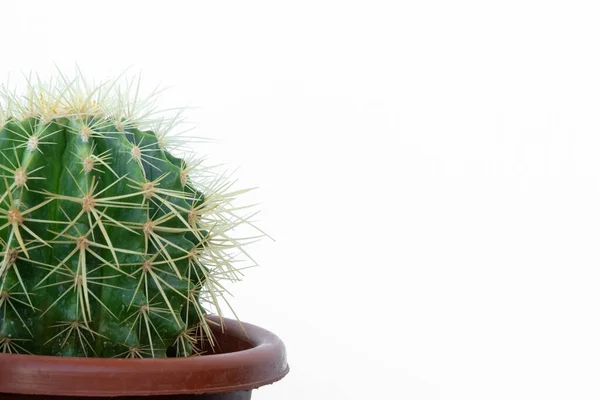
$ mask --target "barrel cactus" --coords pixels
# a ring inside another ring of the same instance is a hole
[[[219,321],[205,317],[210,311],[220,313],[219,301],[223,301],[223,280],[238,280],[237,255],[247,253],[242,247],[244,240],[233,237],[230,231],[238,225],[249,223],[248,216],[240,216],[232,201],[239,192],[233,192],[228,178],[215,173],[200,160],[188,159],[181,151],[187,140],[171,134],[180,121],[181,113],[165,119],[156,109],[156,91],[145,100],[139,99],[139,80],[117,79],[95,85],[90,84],[77,73],[73,80],[60,73],[59,79],[46,81],[29,79],[25,96],[6,86],[2,88],[0,111],[0,352],[89,357],[153,357],[188,356],[202,352],[202,342],[212,343],[211,326]]]

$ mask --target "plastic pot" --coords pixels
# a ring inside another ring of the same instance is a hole
[[[215,354],[204,355],[184,358],[141,359],[85,358],[6,354],[0,354],[0,400],[48,400],[71,399],[75,397],[85,397],[89,400],[110,397],[130,400],[139,399],[151,400],[155,399],[250,400],[252,389],[278,381],[289,372],[284,344],[276,335],[262,328],[243,322],[243,330],[237,320],[224,319],[224,332],[219,329],[214,331],[216,339]]]

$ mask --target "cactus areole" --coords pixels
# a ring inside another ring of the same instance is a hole
[[[224,319],[206,316],[213,312],[220,314],[224,280],[238,280],[237,253],[247,254],[242,248],[244,240],[235,238],[231,230],[242,223],[252,227],[248,215],[238,215],[232,201],[240,192],[233,192],[229,181],[203,164],[202,160],[185,157],[189,139],[177,134],[181,113],[168,118],[155,110],[155,92],[144,100],[139,97],[139,82],[119,79],[92,86],[78,74],[73,80],[61,74],[57,81],[29,83],[24,96],[3,86],[0,107],[0,374],[4,377],[1,353],[32,355],[102,358],[174,358],[198,355],[220,346],[215,340]]]

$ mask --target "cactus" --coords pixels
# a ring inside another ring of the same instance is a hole
[[[249,216],[238,216],[232,201],[241,191],[233,192],[228,178],[215,173],[200,160],[185,160],[176,156],[188,139],[171,133],[181,120],[181,111],[169,120],[156,110],[156,91],[143,101],[139,97],[139,81],[120,78],[93,86],[78,73],[73,80],[60,73],[58,81],[29,81],[26,96],[17,96],[13,90],[3,86],[0,108],[0,352],[89,357],[164,357],[197,355],[206,343],[213,343],[211,325],[216,322],[205,317],[212,309],[221,315],[219,303],[224,292],[222,280],[238,280],[237,253],[246,254],[242,247],[246,240],[234,238],[230,231],[238,225],[249,223]]]

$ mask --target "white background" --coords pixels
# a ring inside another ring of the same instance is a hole
[[[233,304],[241,318],[277,332],[288,347],[291,372],[283,381],[255,392],[256,399],[591,399],[600,397],[600,14],[593,2],[521,1],[302,1],[186,2],[162,1],[38,2],[16,1],[1,4],[0,76],[32,70],[53,72],[53,61],[68,71],[77,61],[90,78],[114,76],[128,67],[143,71],[145,84],[172,86],[162,99],[167,106],[192,105],[188,117],[197,123],[197,134],[218,139],[221,143],[196,149],[238,170],[239,187],[260,186],[247,200],[261,202],[260,226],[276,239],[253,246],[252,252],[262,266],[247,272],[244,282],[233,286]]]

